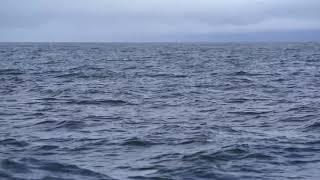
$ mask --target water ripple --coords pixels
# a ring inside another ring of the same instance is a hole
[[[320,175],[320,122],[320,114],[319,43],[130,43],[0,43],[0,179],[17,180],[72,180],[81,179],[92,180],[115,179],[123,180],[142,179],[192,180],[197,179],[319,179]]]

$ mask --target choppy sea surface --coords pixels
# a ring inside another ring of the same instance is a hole
[[[7,180],[109,180],[156,180],[257,179],[320,179],[320,44],[314,43],[133,43],[0,43],[0,179]]]

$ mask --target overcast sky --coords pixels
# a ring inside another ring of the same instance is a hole
[[[0,0],[0,41],[107,41],[223,41],[261,41],[294,40],[303,41],[320,40],[320,0]]]

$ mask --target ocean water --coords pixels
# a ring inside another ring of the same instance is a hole
[[[156,180],[257,179],[320,179],[320,44],[314,43],[155,43],[0,43],[0,180],[31,180],[101,180],[105,179],[128,180]]]

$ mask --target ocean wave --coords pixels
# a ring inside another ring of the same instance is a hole
[[[320,48],[320,43],[131,43],[0,43],[0,179],[9,180],[70,180],[83,179],[88,180],[117,179],[121,180],[144,179],[176,179],[180,180],[203,179],[319,179],[320,140],[319,105],[320,101],[318,59]]]

